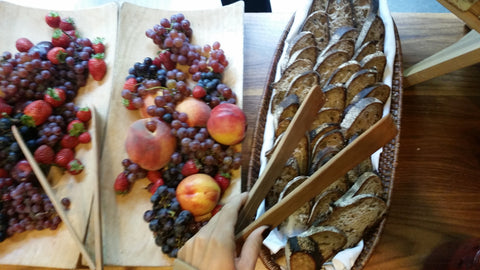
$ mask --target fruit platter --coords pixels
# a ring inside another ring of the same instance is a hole
[[[45,171],[56,197],[64,203],[66,214],[75,231],[83,240],[87,232],[94,190],[98,180],[96,159],[97,147],[91,143],[91,138],[103,135],[113,79],[113,53],[116,47],[116,37],[117,5],[109,4],[91,9],[59,12],[50,14],[48,10],[34,9],[0,1],[0,27],[5,30],[0,43],[2,58],[2,140],[9,139],[8,143],[2,145],[2,152],[8,151],[9,159],[2,155],[2,208],[2,242],[0,246],[0,264],[62,268],[75,268],[80,257],[80,253],[69,231],[52,209],[52,204],[34,178],[30,164],[26,162],[16,143],[11,137],[10,126],[15,125],[19,130],[36,160]],[[93,41],[100,36],[106,41],[101,60],[94,60]],[[101,62],[104,74],[94,78],[94,68],[88,65],[89,60]],[[67,125],[80,127],[84,138],[80,144],[80,134],[72,135]],[[91,116],[81,116],[77,113],[89,113],[94,110],[98,125],[92,126]],[[67,165],[73,157],[77,163],[75,167],[80,170],[74,172]],[[94,23],[101,18],[104,24],[99,25]]]

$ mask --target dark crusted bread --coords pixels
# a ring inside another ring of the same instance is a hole
[[[350,58],[352,57],[355,51],[355,41],[352,39],[343,38],[345,39],[334,40],[336,41],[331,40],[327,46],[321,53],[320,55],[324,55],[332,51],[339,50],[340,50],[344,51],[348,53]]]
[[[308,12],[308,14],[310,14],[316,11],[321,11],[326,12],[326,11],[328,4],[329,0],[312,0],[312,2]]]
[[[307,202],[299,208],[286,219],[278,226],[279,231],[283,234],[288,237],[299,234],[300,232],[305,231],[308,227],[308,220],[311,212],[312,202]],[[293,179],[289,181],[282,191],[279,196],[279,201],[286,197],[289,194],[300,185],[309,178],[306,176],[298,176]]]
[[[357,38],[359,33],[358,29],[352,26],[345,26],[337,28],[331,37],[330,40],[332,42],[342,39],[351,39],[355,41],[356,41]]]
[[[326,82],[330,77],[333,72],[343,63],[349,61],[350,57],[349,53],[341,50],[336,50],[328,52],[324,55],[320,55],[317,60],[316,65],[315,63],[314,70],[320,74],[320,86],[323,87],[326,83]]]
[[[325,162],[328,161],[329,157],[333,156],[345,146],[345,140],[343,134],[340,130],[333,130],[326,133],[320,138],[316,141],[315,145],[311,149],[312,156],[311,169],[310,173],[312,174],[315,171]],[[326,147],[331,147],[336,151],[328,151],[329,156],[325,156],[325,153],[329,148]]]
[[[385,36],[385,26],[382,19],[375,13],[369,13],[369,14],[363,25],[358,37],[356,44],[356,48],[360,48],[364,43],[374,40],[378,41],[379,50],[383,51],[384,42]]]
[[[293,94],[297,95],[299,100],[300,105],[301,104],[306,96],[307,96],[312,87],[319,84],[320,77],[318,73],[314,70],[310,70],[296,76],[292,81],[289,87],[288,94],[288,95]]]
[[[325,123],[321,125],[320,125],[309,131],[310,145],[310,149],[313,149],[314,146],[319,139],[321,139],[324,134],[332,130],[339,129],[340,129],[340,127],[339,123]]]
[[[353,59],[359,62],[367,55],[374,53],[378,51],[379,51],[378,41],[377,40],[373,40],[371,41],[365,42],[361,47],[357,48],[352,58]]]
[[[327,145],[327,146],[323,148],[319,147],[312,149],[312,159],[309,174],[311,175],[315,173],[321,167],[337,154],[338,154],[343,147],[343,143],[338,145]]]
[[[367,55],[360,61],[360,65],[365,69],[373,69],[377,71],[377,81],[383,81],[384,72],[386,65],[386,58],[385,54],[381,51],[377,51],[377,52]]]
[[[288,127],[288,126],[293,118],[294,117],[286,117],[288,118],[284,118],[282,121],[278,122],[277,126],[275,130],[275,138],[278,138],[280,135],[281,134],[285,132]]]
[[[334,226],[347,234],[347,242],[343,248],[349,248],[355,246],[363,237],[366,230],[377,224],[386,212],[387,205],[383,199],[377,196],[369,194],[361,194],[346,200],[336,201],[332,207],[331,213],[323,220],[314,225],[319,226]]]
[[[309,164],[309,140],[308,135],[306,135],[302,137],[298,143],[297,147],[293,150],[292,157],[293,157],[297,160],[299,172],[299,175],[305,175],[307,171]]]
[[[297,160],[291,156],[287,162],[285,166],[283,167],[281,175],[276,179],[274,184],[270,190],[266,197],[266,207],[267,209],[277,203],[279,198],[280,194],[288,183],[293,179],[299,175]]]
[[[383,185],[381,179],[377,174],[372,171],[367,171],[362,174],[356,179],[354,184],[343,195],[339,200],[347,200],[355,196],[362,194],[370,194],[378,196],[383,198]]]
[[[299,49],[292,54],[289,59],[287,65],[288,65],[299,59],[306,59],[315,62],[318,56],[319,51],[315,44],[311,46],[307,46],[300,49]]]
[[[340,83],[345,84],[351,76],[362,69],[360,64],[358,61],[354,60],[350,60],[348,61],[343,63],[338,66],[336,70],[334,70],[330,77],[327,81],[326,84],[335,84]]]
[[[365,97],[374,97],[380,100],[381,102],[385,104],[389,97],[391,92],[391,88],[388,85],[381,82],[377,82],[377,83],[365,88],[352,98],[351,104],[353,104],[357,102],[361,99]]]
[[[346,106],[352,103],[353,97],[365,88],[377,82],[376,78],[377,76],[377,71],[372,69],[362,69],[351,76],[349,80],[345,83],[346,89]]]
[[[278,105],[274,112],[275,117],[278,121],[279,122],[286,118],[291,118],[294,116],[298,109],[300,105],[299,101],[298,96],[294,94],[290,94],[285,97]]]
[[[311,238],[305,237],[300,238],[296,237],[289,237],[287,241],[285,248],[285,253],[287,269],[292,270],[300,269],[305,270],[320,270],[322,265],[324,261],[321,255],[318,250],[318,245]]]
[[[290,57],[297,51],[306,47],[312,46],[316,46],[316,43],[315,38],[312,32],[308,31],[302,31],[295,35],[292,39],[289,44],[290,44],[287,50],[289,57]]]
[[[336,83],[334,84],[328,84],[321,90],[324,92],[325,96],[325,102],[324,107],[333,108],[338,109],[343,111],[345,107],[346,91],[346,89],[344,85],[340,83]]]
[[[367,18],[370,13],[377,13],[378,11],[378,4],[379,6],[378,0],[352,0],[353,8],[354,12],[355,24],[357,27],[361,27],[365,22]]]
[[[305,20],[303,25],[300,31],[308,31],[312,32],[315,38],[317,47],[321,50],[325,48],[328,43],[330,38],[329,25],[329,19],[327,14],[323,11],[315,11],[309,15]]]
[[[330,37],[334,34],[336,30],[342,27],[349,26],[354,26],[354,19],[353,8],[350,0],[330,0],[327,8],[327,12],[329,23]]]
[[[332,258],[347,242],[347,235],[342,231],[335,227],[331,226],[314,226],[298,236],[298,238],[307,237],[311,238],[317,245],[322,258],[325,262]]]
[[[331,208],[330,205],[341,197],[345,193],[342,190],[334,188],[328,188],[319,195],[315,197],[307,223],[310,227],[314,222],[314,221],[327,215],[328,215]],[[337,183],[341,184],[345,183],[344,177],[334,182],[334,183],[339,182]]]
[[[367,97],[360,100],[347,110],[345,112],[344,117],[340,125],[344,136],[347,141],[353,136],[357,134],[361,134],[379,120],[381,119],[383,112],[383,103],[379,100],[375,98],[371,97]]]
[[[316,117],[315,118],[311,124],[310,129],[311,130],[325,123],[338,123],[342,120],[343,112],[342,110],[335,108],[326,107],[322,107],[317,113]]]
[[[368,158],[364,160],[352,169],[351,170],[347,172],[346,177],[349,182],[353,185],[360,175],[361,175],[366,172],[370,172],[373,171],[373,165],[371,159],[372,158]]]
[[[272,97],[271,112],[274,112],[279,103],[285,98],[292,80],[298,75],[309,70],[312,70],[314,64],[310,61],[306,59],[300,59],[287,66],[285,70],[282,73],[281,77],[277,81],[272,84],[272,88],[275,88],[273,99]]]

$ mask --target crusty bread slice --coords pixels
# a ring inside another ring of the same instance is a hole
[[[292,81],[289,87],[288,94],[288,95],[293,94],[297,95],[300,104],[302,103],[304,99],[308,94],[312,87],[319,84],[320,77],[318,73],[317,72],[313,70],[309,70],[295,77]]]
[[[328,4],[329,1],[327,0],[312,0],[312,2],[308,12],[308,14],[310,14],[316,11],[321,11],[326,12],[326,11]]]
[[[347,235],[342,231],[335,227],[331,226],[315,226],[310,228],[306,231],[297,236],[300,237],[308,237],[312,239],[317,245],[320,253],[322,257],[325,262],[332,258],[337,252],[341,250],[343,246],[347,243]]]
[[[349,182],[349,183],[353,185],[360,175],[364,174],[362,173],[373,171],[373,165],[370,157],[361,162],[356,166],[347,172],[346,177]]]
[[[285,97],[280,103],[276,109],[274,113],[275,116],[278,121],[279,122],[286,118],[291,118],[294,116],[298,109],[300,105],[300,103],[297,95],[293,94],[290,94]]]
[[[302,137],[299,141],[297,146],[294,150],[292,154],[292,155],[297,161],[299,171],[299,175],[306,175],[309,164],[309,139],[307,133],[306,135]]]
[[[386,84],[381,82],[377,82],[377,83],[365,88],[352,98],[351,103],[352,104],[354,104],[364,97],[374,97],[378,99],[383,103],[385,104],[389,97],[391,92],[391,87]]]
[[[355,26],[357,27],[361,27],[365,22],[368,16],[368,14],[373,13],[377,13],[378,11],[378,4],[379,6],[378,0],[352,0],[352,2],[354,9],[354,14]]]
[[[378,51],[371,54],[367,55],[360,61],[360,65],[365,69],[373,69],[377,71],[377,81],[383,81],[384,72],[386,65],[386,58],[385,54],[381,51]]]
[[[305,270],[320,270],[324,262],[321,255],[318,250],[318,246],[315,241],[308,237],[289,237],[287,241],[285,248],[285,253],[287,270],[296,270],[300,269]]]
[[[344,191],[336,188],[331,188],[329,187],[323,192],[319,195],[315,197],[307,223],[310,227],[314,222],[314,221],[327,215],[328,215],[331,208],[330,205],[341,197],[344,193]],[[335,184],[335,187],[341,185],[346,186],[344,178],[335,181],[332,185]]]
[[[330,0],[327,9],[329,23],[330,37],[334,34],[336,30],[342,27],[349,26],[354,26],[354,19],[353,8],[350,0]]]
[[[275,138],[278,138],[280,135],[281,134],[285,132],[288,127],[288,126],[293,118],[294,117],[286,117],[288,118],[284,118],[282,121],[278,122],[278,124],[275,130]]]
[[[360,175],[350,189],[347,190],[339,200],[347,200],[355,196],[362,194],[370,194],[378,196],[383,198],[383,185],[381,179],[377,174],[372,171],[367,171]]]
[[[380,16],[375,13],[369,13],[369,14],[363,25],[356,42],[356,48],[360,48],[364,43],[374,40],[378,41],[379,50],[383,51],[384,46],[385,32],[385,26]]]
[[[326,82],[330,77],[333,72],[343,63],[349,61],[350,57],[349,53],[341,50],[336,50],[328,52],[324,55],[320,55],[317,60],[316,65],[315,63],[314,70],[320,74],[320,87],[323,87],[326,83]]]
[[[332,51],[339,50],[345,51],[349,54],[350,58],[352,57],[355,51],[355,41],[352,39],[343,38],[345,39],[341,39],[334,41],[331,40],[327,46],[321,53],[320,55],[324,55]]]
[[[310,145],[310,149],[313,149],[314,146],[319,139],[321,139],[324,134],[332,130],[339,129],[340,129],[340,127],[339,123],[325,123],[309,131]]]
[[[279,231],[283,234],[288,237],[295,235],[297,235],[308,228],[308,220],[311,210],[312,202],[307,202],[299,208],[286,219],[278,226]],[[279,202],[300,185],[309,178],[306,176],[297,176],[288,183],[280,194],[279,197]]]
[[[377,71],[372,69],[362,69],[351,76],[349,80],[345,83],[346,89],[346,106],[350,105],[354,96],[362,90],[367,87],[377,82]]]
[[[271,112],[274,112],[279,103],[284,100],[287,94],[290,85],[292,80],[298,75],[309,70],[312,70],[314,64],[310,60],[304,59],[299,59],[286,67],[281,76],[278,80],[271,85],[274,90],[274,95],[272,99]]]
[[[343,115],[343,111],[339,109],[335,108],[326,107],[322,107],[317,113],[315,118],[312,122],[310,128],[310,130],[312,130],[318,126],[319,126],[325,123],[340,123],[341,120]]]
[[[338,109],[343,111],[345,107],[346,89],[344,85],[340,83],[337,83],[333,84],[328,84],[321,90],[324,92],[325,96],[325,102],[324,107],[333,108]]]
[[[321,50],[325,48],[328,43],[330,38],[329,25],[329,19],[327,14],[323,11],[318,10],[314,12],[307,16],[301,29],[301,31],[308,31],[312,32],[315,38],[317,47]]]
[[[356,134],[360,134],[369,128],[376,122],[381,119],[383,112],[383,103],[379,100],[375,98],[371,97],[367,97],[362,99],[356,103],[345,112],[344,117],[340,125],[344,136],[347,141]]]
[[[358,37],[359,32],[358,29],[352,26],[342,26],[335,30],[335,31],[331,37],[330,40],[332,42],[342,39],[351,39],[355,41]]]
[[[330,77],[327,81],[326,84],[335,84],[340,83],[345,84],[352,76],[354,74],[362,69],[360,64],[358,61],[354,60],[349,60],[339,65],[336,70],[332,73]]]
[[[311,46],[316,46],[316,43],[315,38],[312,32],[308,31],[302,31],[295,35],[292,39],[289,44],[290,44],[288,48],[287,47],[288,56],[290,57],[297,51],[303,48]]]
[[[326,133],[319,138],[311,150],[311,154],[312,158],[311,159],[310,174],[312,174],[332,157],[337,153],[345,146],[345,142],[343,134],[340,130],[333,130]]]
[[[379,51],[378,45],[378,41],[377,40],[373,40],[371,41],[365,42],[363,45],[356,49],[356,50],[352,58],[353,59],[359,62],[367,55],[374,53],[378,51]]]
[[[335,202],[331,213],[327,218],[315,225],[322,226],[334,226],[347,234],[347,242],[343,248],[349,248],[355,246],[363,237],[367,229],[372,227],[377,224],[386,212],[387,206],[384,200],[377,196],[369,194],[362,194],[353,197],[347,200],[337,201]]]
[[[287,65],[288,65],[299,59],[306,59],[315,62],[318,56],[319,51],[315,44],[311,46],[307,46],[300,49],[299,49],[292,54],[289,59]]]
[[[279,198],[280,194],[288,183],[293,179],[299,175],[298,164],[296,158],[290,157],[283,168],[280,176],[276,179],[274,184],[267,194],[266,199],[266,207],[267,209],[277,203]]]

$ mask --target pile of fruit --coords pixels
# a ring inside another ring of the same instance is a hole
[[[106,65],[103,59],[105,48],[100,38],[92,42],[89,38],[79,37],[73,19],[60,17],[57,12],[51,12],[45,16],[45,21],[53,30],[51,40],[41,41],[35,44],[26,37],[18,38],[15,45],[18,52],[13,53],[6,51],[0,57],[0,190],[1,194],[0,213],[0,242],[17,233],[32,230],[56,229],[61,221],[50,200],[42,189],[29,164],[26,160],[11,131],[11,127],[15,125],[40,166],[47,173],[51,166],[57,166],[74,175],[81,173],[85,166],[75,156],[75,149],[77,145],[90,142],[91,138],[87,128],[92,113],[88,107],[79,108],[74,102],[79,89],[87,84],[89,74],[96,80],[102,80],[106,71]],[[68,198],[63,198],[62,202],[67,209],[70,203]]]
[[[148,57],[130,67],[121,94],[123,103],[128,110],[139,110],[140,119],[131,124],[127,131],[125,146],[128,157],[122,161],[123,170],[116,178],[114,188],[117,193],[128,193],[135,181],[147,177],[151,182],[147,188],[151,196],[152,209],[145,212],[144,218],[153,234],[157,245],[170,257],[176,257],[179,248],[191,237],[220,209],[219,200],[230,184],[232,172],[239,169],[241,164],[240,142],[244,139],[247,126],[245,114],[237,104],[236,93],[222,80],[229,63],[219,42],[201,46],[190,43],[193,33],[190,22],[183,14],[173,14],[170,19],[162,18],[159,23],[146,31],[146,36],[154,42],[160,50],[154,58]]]

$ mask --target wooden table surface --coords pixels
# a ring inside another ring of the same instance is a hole
[[[401,126],[400,149],[393,189],[393,197],[382,236],[365,269],[442,269],[441,261],[446,257],[435,255],[439,249],[452,242],[480,236],[480,82],[480,65],[474,65],[414,86],[404,90]],[[251,127],[248,131],[244,149],[249,149],[260,101],[266,78],[277,42],[289,18],[289,14],[246,13],[245,18],[244,106]],[[404,68],[408,67],[459,39],[463,33],[463,24],[453,14],[427,14],[393,13],[392,15],[397,25],[402,45]],[[138,270],[153,269],[141,267],[107,267],[106,269]],[[2,269],[33,269],[17,266],[2,266]]]

